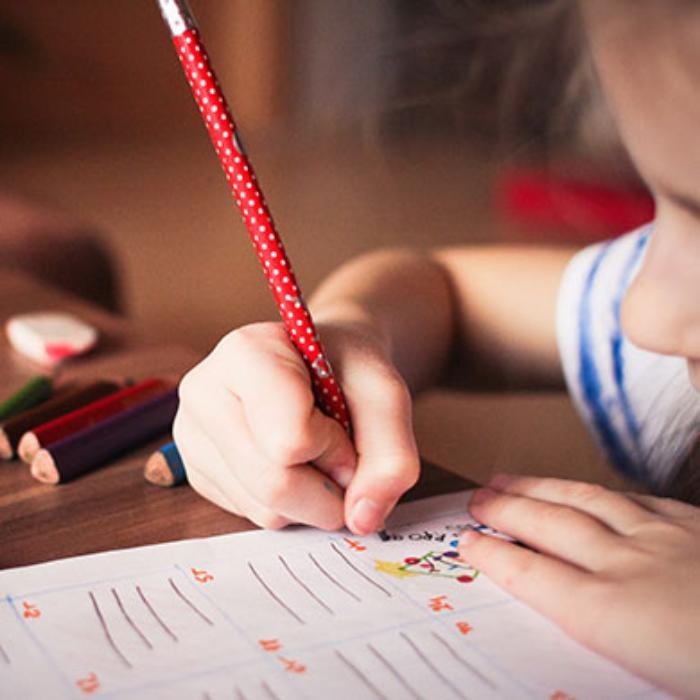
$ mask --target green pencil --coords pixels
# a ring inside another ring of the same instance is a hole
[[[39,375],[31,379],[21,388],[0,404],[0,421],[5,420],[24,411],[28,410],[36,406],[51,397],[53,389],[51,379],[45,376]]]

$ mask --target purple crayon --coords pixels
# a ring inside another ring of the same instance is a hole
[[[37,453],[31,464],[31,473],[38,481],[54,484],[71,480],[97,467],[120,454],[136,447],[151,439],[170,431],[178,403],[176,388],[167,391],[58,441]]]

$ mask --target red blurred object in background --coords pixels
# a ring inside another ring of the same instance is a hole
[[[509,170],[501,175],[495,185],[495,200],[496,208],[510,218],[525,224],[558,231],[569,240],[592,241],[613,237],[634,229],[653,219],[655,208],[653,199],[648,191],[639,185],[609,184],[551,174],[543,170],[531,169]]]

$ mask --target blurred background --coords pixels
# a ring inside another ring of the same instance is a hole
[[[531,187],[558,188],[540,178],[564,176],[588,183],[636,184],[581,54],[581,36],[577,25],[556,31],[556,2],[425,0],[193,0],[193,8],[304,289],[311,290],[328,271],[352,255],[379,245],[425,245],[511,239],[578,241],[608,233],[610,222],[598,221],[579,201],[571,212],[564,192],[548,216],[541,191],[530,192],[530,211],[516,202]],[[55,281],[120,308],[157,335],[205,350],[226,330],[246,322],[274,316],[274,309],[155,4],[143,0],[51,2],[47,0],[25,0],[0,7],[0,74],[5,94],[0,111],[2,200],[0,244],[6,264],[28,264]],[[112,263],[112,279],[101,269],[103,252]],[[76,269],[80,254],[88,260]]]
[[[621,148],[586,53],[581,28],[567,0],[194,0],[191,5],[306,295],[324,276],[347,258],[377,246],[426,246],[473,242],[516,241],[582,244],[629,229],[652,216],[651,204]],[[0,265],[24,268],[47,281],[128,316],[145,334],[207,351],[229,329],[248,322],[276,317],[270,296],[154,1],[25,0],[0,6],[0,77],[5,91],[0,107]],[[478,409],[490,421],[495,463],[506,409],[482,403]],[[522,423],[508,435],[522,431],[521,459],[543,459],[531,438],[535,424]],[[429,398],[422,429],[435,432],[438,414]],[[584,440],[563,442],[552,460],[584,447]],[[449,464],[453,445],[447,437],[435,457]],[[549,418],[562,412],[542,399],[537,403]],[[464,438],[464,423],[447,427]],[[473,442],[484,442],[481,427]]]

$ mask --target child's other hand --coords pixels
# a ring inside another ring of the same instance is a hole
[[[290,523],[303,523],[330,530],[346,524],[359,535],[378,529],[398,499],[418,478],[419,460],[412,432],[410,395],[377,335],[341,324],[322,329],[324,343],[344,390],[352,418],[354,444],[338,422],[324,415],[315,404],[307,367],[279,323],[260,323],[241,328],[224,337],[211,354],[185,376],[180,387],[181,404],[174,425],[174,436],[186,466],[189,482],[199,493],[224,508],[265,527],[278,528]]]
[[[589,484],[560,480],[499,475],[491,480],[488,488],[477,491],[469,507],[474,518],[514,537],[537,551],[473,532],[463,534],[460,549],[463,558],[489,576],[497,584],[553,620],[571,636],[636,673],[683,697],[700,697],[700,509],[678,501],[633,494],[625,495]]]

